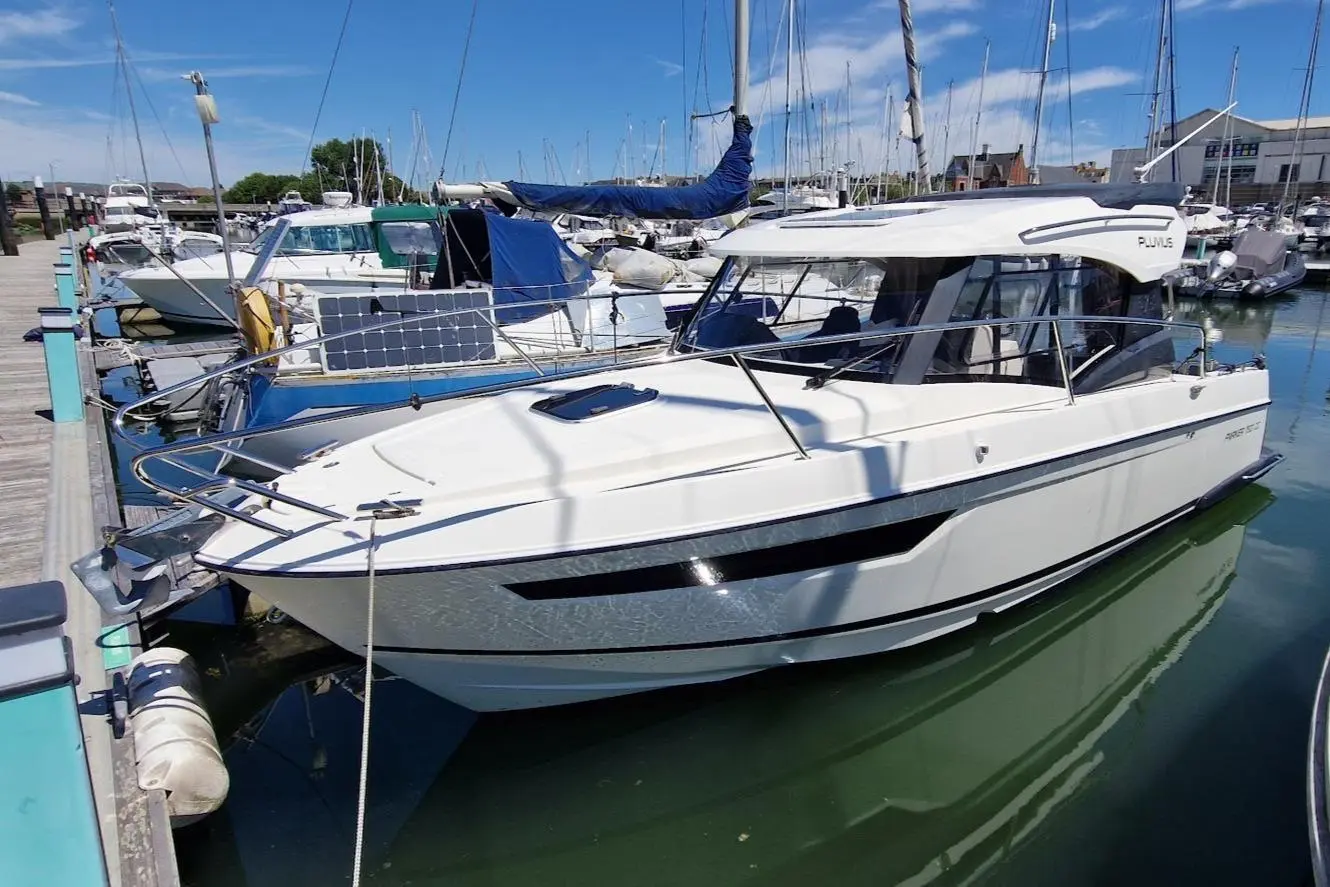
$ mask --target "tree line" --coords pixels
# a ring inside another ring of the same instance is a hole
[[[348,141],[332,139],[315,146],[310,153],[311,169],[302,175],[253,172],[240,179],[224,192],[223,200],[228,203],[274,203],[291,191],[298,191],[306,202],[317,204],[322,203],[322,193],[329,191],[359,192],[363,200],[372,201],[378,198],[381,176],[384,199],[388,202],[419,200],[420,194],[406,185],[399,177],[387,171],[386,156],[382,146],[375,140],[355,138]]]

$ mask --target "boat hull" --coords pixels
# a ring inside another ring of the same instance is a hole
[[[234,327],[235,309],[234,299],[228,292],[228,282],[221,256],[207,256],[217,267],[215,272],[207,275],[190,275],[189,281],[226,313],[221,315],[194,291],[169,273],[134,274],[124,275],[123,282],[146,304],[157,310],[166,321],[200,326]],[[400,290],[405,280],[395,281],[382,276],[343,277],[283,271],[280,278],[288,285],[300,284],[321,294],[367,293],[380,289]],[[245,273],[247,267],[236,267],[235,272],[239,278]]]
[[[375,577],[376,661],[431,691],[478,711],[548,706],[727,678],[782,665],[878,653],[927,641],[1034,597],[1257,476],[1266,408],[1262,402],[1115,444],[1065,453],[1038,463],[815,515],[641,546],[435,570],[384,571]],[[218,568],[350,651],[365,652],[369,582],[366,574],[312,576]],[[674,558],[678,567],[717,568],[710,581],[671,584],[652,571],[662,558]],[[871,529],[877,553],[828,564],[824,553]],[[733,569],[736,551],[763,555],[762,568]]]

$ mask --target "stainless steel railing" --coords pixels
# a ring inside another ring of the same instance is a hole
[[[1208,351],[1204,330],[1199,324],[1150,318],[1110,317],[1091,315],[997,318],[926,324],[818,337],[812,340],[787,340],[721,348],[682,351],[675,348],[651,357],[579,369],[440,394],[417,396],[400,401],[358,407],[256,427],[205,435],[144,450],[134,456],[131,465],[134,476],[151,489],[171,499],[200,506],[280,536],[293,535],[238,508],[207,498],[223,489],[239,489],[268,500],[274,500],[335,521],[349,517],[278,491],[275,484],[268,485],[217,475],[179,461],[175,456],[201,450],[213,450],[240,456],[282,474],[294,469],[260,460],[231,446],[245,440],[290,430],[404,408],[518,390],[536,385],[689,361],[729,358],[753,385],[756,394],[791,443],[799,458],[809,458],[809,453],[760,382],[747,358],[790,348],[874,342],[956,330],[1049,324],[1061,382],[1069,406],[1075,405],[1074,373],[1070,372],[1061,335],[1062,324],[1133,325],[1186,330],[1196,333],[1200,344],[1183,363],[1200,356],[1200,376],[1205,376]],[[125,418],[148,401],[171,395],[192,386],[314,344],[421,320],[431,314],[419,314],[329,335],[254,356],[155,393],[152,397],[118,409],[112,424],[118,435],[127,438]],[[145,466],[154,460],[202,478],[203,482],[192,487],[174,487],[154,479]],[[477,312],[475,307],[432,312],[438,317]],[[998,355],[999,361],[1022,355]]]

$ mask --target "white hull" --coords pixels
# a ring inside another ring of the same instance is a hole
[[[872,464],[891,476],[904,455],[893,443],[855,449],[852,470],[831,452],[814,450],[811,461],[779,464],[766,478],[717,492],[750,517],[730,530],[658,535],[667,540],[582,549],[568,554],[429,569],[394,568],[390,539],[426,540],[395,522],[382,523],[375,647],[378,662],[431,691],[479,711],[555,705],[731,677],[784,664],[870,654],[927,641],[1040,593],[1189,511],[1200,499],[1259,460],[1267,398],[1266,373],[1251,371],[1198,382],[1182,377],[1082,398],[1015,425],[956,420],[932,439],[932,483],[838,508],[771,521],[782,500],[812,489],[873,489]],[[363,569],[350,573],[234,571],[235,579],[350,651],[365,651],[367,583]],[[902,527],[941,513],[941,523],[902,551],[800,572],[787,554],[793,545],[832,542],[865,529]],[[546,587],[572,577],[602,578],[700,558],[723,572],[714,582],[639,592],[588,587],[586,592],[515,594],[509,586]],[[731,553],[778,548],[776,574],[728,582],[720,565]],[[664,521],[670,490],[649,489],[653,495],[620,498],[619,528],[628,533],[639,511]],[[971,452],[976,438],[1015,458],[976,469],[974,462],[945,464],[943,453]],[[533,537],[557,532],[559,502],[535,505],[527,525]],[[524,524],[510,514],[465,518],[463,523],[493,523],[511,529]],[[674,488],[675,499],[698,491]],[[1105,435],[1113,427],[1139,432]]]
[[[207,259],[219,268],[208,276],[188,276],[190,281],[226,312],[226,318],[222,317],[196,293],[169,272],[147,276],[139,274],[125,275],[125,284],[148,305],[156,309],[165,320],[198,325],[232,328],[235,315],[234,299],[227,293],[228,283],[222,256],[214,256]],[[304,274],[280,268],[280,263],[275,263],[281,279],[289,285],[301,284],[322,294],[368,292],[381,288],[401,288],[406,278],[399,274],[397,279],[382,270],[373,275],[338,277],[316,272]],[[244,269],[238,266],[235,270],[237,277],[242,277],[248,266]]]

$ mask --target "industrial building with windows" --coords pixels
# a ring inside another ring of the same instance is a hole
[[[1191,187],[1197,197],[1223,199],[1231,161],[1231,204],[1238,205],[1281,199],[1287,183],[1290,199],[1304,200],[1314,196],[1330,196],[1330,116],[1310,117],[1306,120],[1300,149],[1294,157],[1298,119],[1256,121],[1234,115],[1226,121],[1222,115],[1205,126],[1203,130],[1156,166],[1152,177],[1155,181],[1177,180]],[[1147,161],[1144,148],[1123,148],[1112,151],[1111,178],[1113,182],[1133,182],[1135,168]],[[1161,139],[1161,151],[1173,145],[1172,133],[1180,140],[1219,113],[1217,109],[1206,109],[1177,122]]]

